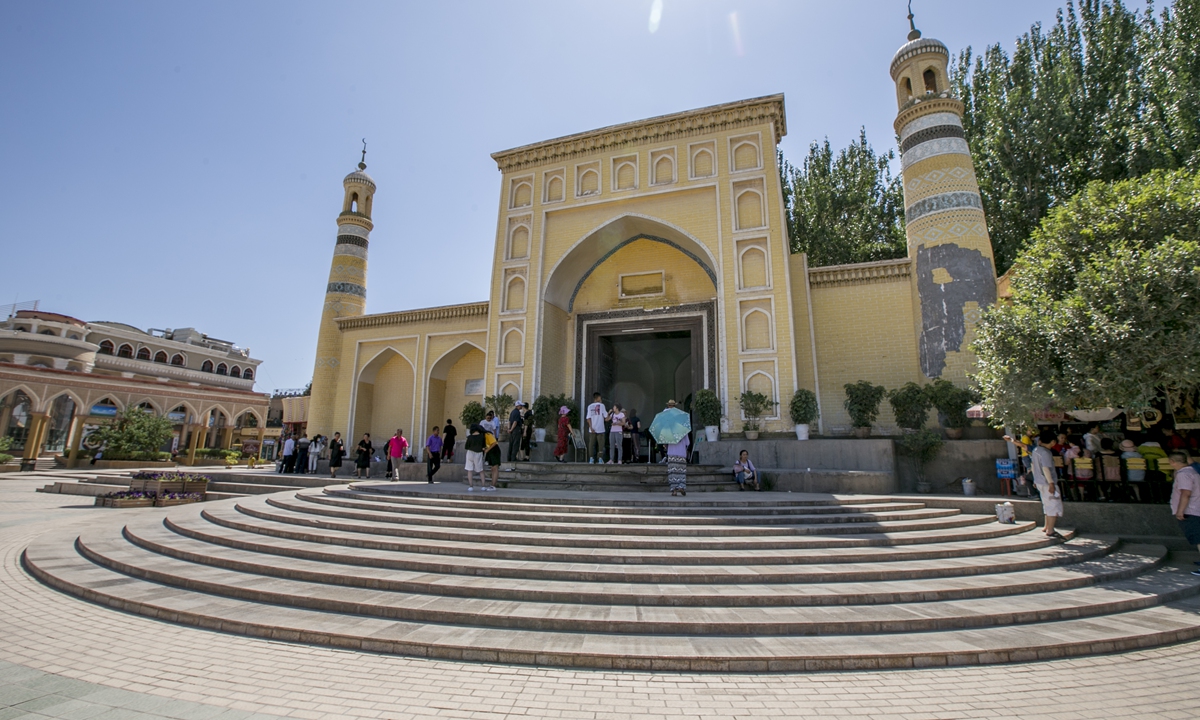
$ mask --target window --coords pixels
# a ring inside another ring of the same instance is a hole
[[[168,357],[165,351],[158,351],[154,357],[154,362],[166,364],[168,361]]]
[[[216,374],[223,375],[227,375],[228,371],[227,365],[223,363],[219,363],[216,368]]]
[[[214,368],[212,361],[206,359],[201,366],[201,372],[207,372],[212,373]]]
[[[241,371],[239,367],[235,365],[230,371],[230,377],[237,378],[241,378]]]
[[[44,329],[38,333],[44,335],[56,336],[59,334],[52,329]]]
[[[176,354],[171,357],[170,364],[174,366],[185,366],[185,360],[181,354]]]
[[[932,69],[926,69],[923,75],[924,84],[926,92],[937,92],[936,72]]]
[[[114,343],[108,340],[104,340],[99,343],[99,354],[108,355],[114,355]]]
[[[151,351],[147,348],[143,347],[138,349],[137,354],[137,359],[147,361],[151,360]]]
[[[119,348],[117,353],[119,357],[124,358],[133,358],[133,349],[131,345],[127,344],[122,344]]]
[[[252,368],[246,368],[243,373],[243,379],[253,379],[254,376]]]

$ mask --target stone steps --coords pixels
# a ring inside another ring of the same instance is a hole
[[[410,564],[381,552],[362,551],[366,556],[241,541],[231,538],[224,542],[210,534],[183,532],[156,524],[127,525],[124,537],[146,550],[185,561],[270,576],[359,587],[438,595],[546,602],[577,602],[640,605],[808,606],[846,604],[859,605],[989,597],[1069,589],[1135,576],[1160,564],[1164,553],[1160,546],[1135,546],[1109,556],[1115,541],[1082,539],[1078,549],[1051,548],[1025,553],[1023,557],[988,557],[972,564],[960,563],[948,569],[929,561],[898,562],[883,572],[868,563],[792,566],[757,575],[732,567],[706,568],[704,572],[661,574],[652,581],[634,574],[632,579],[610,580],[581,569],[550,576],[538,572],[538,568],[509,565],[502,575],[499,568],[457,557],[451,562]]]
[[[590,494],[517,491],[469,495],[451,485],[421,487],[359,483],[349,486],[295,490],[188,506],[47,535],[28,548],[22,559],[31,574],[64,592],[124,610],[201,627],[282,640],[425,657],[581,667],[709,671],[823,670],[1004,662],[1117,651],[1200,637],[1200,580],[1171,565],[1163,546],[1122,544],[1114,537],[1067,537],[1066,543],[1047,539],[1032,522],[1001,526],[992,517],[880,498],[768,493],[673,498],[642,493]]]

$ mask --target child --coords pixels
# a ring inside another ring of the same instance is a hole
[[[485,447],[485,439],[484,430],[478,423],[470,427],[469,434],[464,444],[466,452],[465,467],[469,492],[474,492],[473,475],[478,472],[481,491],[484,486],[483,458]]]

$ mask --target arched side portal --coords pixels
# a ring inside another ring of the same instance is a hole
[[[431,367],[426,394],[425,427],[421,428],[422,434],[414,434],[413,438],[423,438],[432,426],[443,426],[447,418],[453,418],[457,425],[463,406],[470,400],[482,402],[483,379],[486,371],[486,357],[482,348],[470,341],[465,341],[441,356]]]
[[[381,434],[384,441],[398,428],[404,428],[407,437],[412,437],[409,429],[414,418],[413,405],[416,388],[415,384],[416,374],[414,365],[406,356],[391,347],[387,347],[365,364],[359,374],[356,386],[353,407],[353,425],[349,431],[354,442],[348,444],[353,446],[364,432],[370,432],[376,441]]]

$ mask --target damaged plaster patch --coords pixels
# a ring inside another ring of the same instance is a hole
[[[919,341],[921,368],[926,377],[935,378],[940,376],[945,367],[947,353],[960,351],[966,332],[965,306],[972,301],[978,307],[987,307],[997,300],[993,262],[979,251],[945,243],[939,246],[918,248],[916,262],[917,282],[922,314],[922,332]],[[947,277],[953,278],[953,282],[937,282]]]

